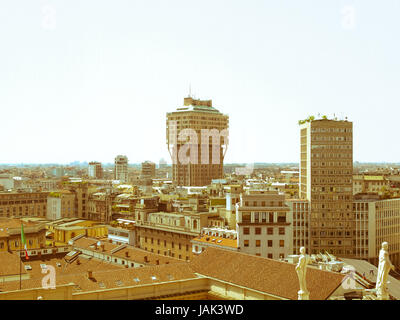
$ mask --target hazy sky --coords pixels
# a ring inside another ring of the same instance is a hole
[[[25,0],[5,0],[0,2],[0,88],[1,128],[0,163],[68,163],[74,160],[112,162],[117,154],[127,155],[130,162],[170,160],[165,141],[166,113],[182,105],[190,84],[195,97],[213,100],[213,106],[230,116],[230,142],[225,162],[297,162],[299,158],[299,130],[297,121],[310,115],[347,116],[354,124],[354,161],[400,161],[400,150],[398,146],[400,117],[400,0],[375,1],[235,0],[180,0],[103,1],[97,0]]]

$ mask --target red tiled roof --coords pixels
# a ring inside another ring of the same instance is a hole
[[[299,290],[299,283],[294,264],[279,261],[237,252],[230,251],[211,247],[207,247],[205,251],[191,261],[190,264],[192,268],[196,273],[260,291],[284,298],[297,300],[297,293]],[[307,288],[310,292],[310,300],[325,300],[338,288],[345,276],[341,274],[317,269],[309,267],[306,274]]]

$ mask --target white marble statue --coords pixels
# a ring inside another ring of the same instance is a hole
[[[306,251],[305,247],[301,247],[300,250],[300,255],[298,263],[295,268],[296,271],[299,279],[300,290],[298,292],[298,296],[299,300],[308,300],[309,298],[309,293],[306,286],[306,273],[307,269],[308,259],[306,255]]]
[[[389,258],[388,247],[388,243],[383,241],[382,246],[382,247],[379,254],[379,262],[377,279],[376,284],[376,292],[379,299],[385,300],[389,299],[389,293],[387,287],[387,282],[388,274],[391,269],[394,270],[394,265],[390,262]]]

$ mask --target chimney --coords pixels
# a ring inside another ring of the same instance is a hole
[[[129,251],[125,251],[125,256],[128,257],[129,257]]]
[[[156,263],[156,265],[159,265],[159,260],[157,258]]]
[[[145,262],[149,262],[148,256],[144,256],[144,260]]]
[[[77,265],[80,265],[81,264],[79,259],[77,259]]]
[[[92,279],[93,278],[92,271],[90,270],[87,271],[88,279]]]
[[[105,245],[103,243],[101,246],[102,251],[104,252],[105,250]]]

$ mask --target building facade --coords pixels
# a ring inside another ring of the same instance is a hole
[[[122,155],[118,155],[115,159],[114,177],[115,179],[120,181],[123,183],[127,183],[128,181],[128,159],[127,157]]]
[[[48,192],[25,192],[21,193],[11,192],[7,192],[3,193],[0,193],[0,217],[5,217],[9,218],[14,217],[23,217],[27,216],[34,217],[46,217],[47,211],[47,200]]]
[[[309,251],[310,225],[310,211],[311,213],[310,205],[308,200],[296,199],[287,199],[286,204],[290,209],[290,213],[288,216],[289,222],[291,223],[293,231],[293,254],[299,254],[301,247],[305,247]]]
[[[300,198],[309,200],[311,207],[310,228],[311,234],[310,243],[311,253],[316,254],[325,250],[338,256],[351,257],[355,256],[355,218],[352,210],[353,192],[353,141],[352,122],[322,119],[320,120],[310,120],[300,124],[300,146],[301,150],[300,163],[300,181],[299,188]]]
[[[173,180],[176,185],[183,186],[204,186],[210,184],[213,179],[219,179],[223,177],[223,165],[224,155],[227,145],[227,134],[229,117],[221,113],[216,109],[212,107],[212,100],[197,100],[190,97],[184,98],[184,106],[179,108],[173,112],[167,113],[167,143],[172,159],[172,168]],[[205,130],[209,130],[209,133],[214,133],[213,140],[210,134],[203,134]]]
[[[285,203],[285,195],[272,191],[263,191],[253,190],[246,194],[242,194],[240,201],[237,207],[237,225],[236,229],[237,233],[239,251],[255,255],[273,259],[277,259],[284,258],[292,253],[292,239],[293,231],[288,216],[290,209]]]
[[[357,258],[367,260],[376,265],[378,265],[379,252],[381,248],[381,244],[385,241],[389,243],[389,257],[392,263],[396,266],[400,266],[400,199],[390,199],[380,200],[366,199],[355,200],[353,204],[353,209],[356,219],[356,244],[355,248]]]
[[[144,178],[154,178],[156,175],[156,167],[155,163],[148,161],[146,161],[141,164],[141,177]]]
[[[90,162],[88,165],[88,174],[89,178],[98,179],[102,179],[103,177],[103,171],[102,166],[100,162]]]
[[[71,218],[76,217],[74,202],[75,198],[73,194],[66,190],[58,192],[51,192],[47,199],[47,211],[46,218],[52,221],[64,218]]]

